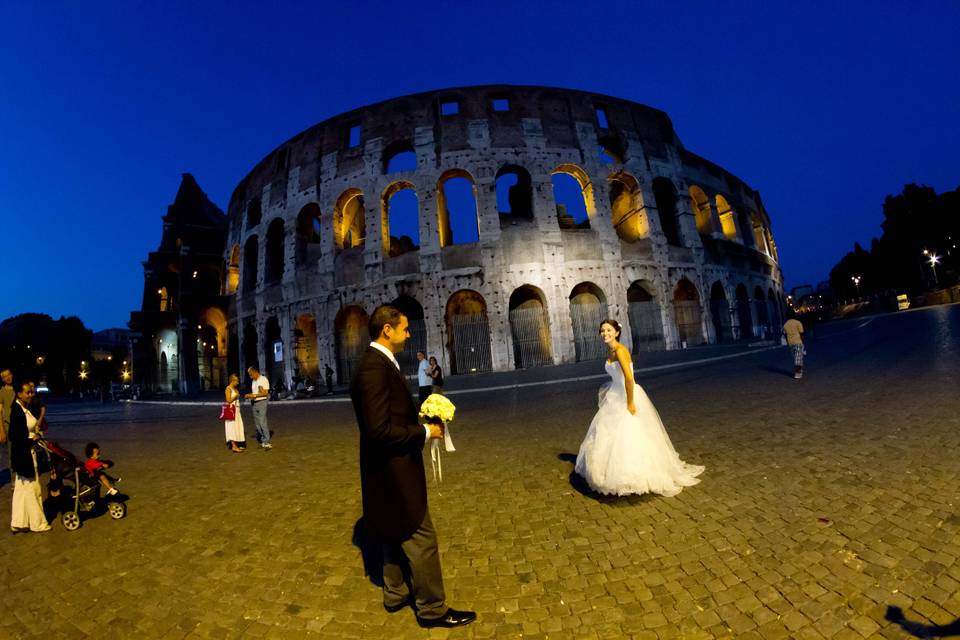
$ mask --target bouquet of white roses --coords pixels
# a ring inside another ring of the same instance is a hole
[[[420,418],[424,423],[433,424],[447,424],[453,420],[456,409],[455,405],[445,396],[438,394],[431,394],[421,406],[419,414]],[[431,464],[435,481],[442,481],[442,469],[439,439],[433,439],[431,443],[430,453],[431,457]],[[444,447],[447,452],[454,452],[455,450],[450,434],[449,425],[444,428]]]

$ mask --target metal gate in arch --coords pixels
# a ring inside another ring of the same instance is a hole
[[[695,300],[676,300],[673,302],[678,332],[678,338],[681,342],[685,342],[687,347],[696,346],[703,343],[703,338],[701,324],[702,311],[699,302]]]
[[[628,303],[628,316],[632,337],[632,353],[638,353],[665,350],[665,345],[662,327],[660,304],[654,300],[644,301],[632,302]]]
[[[457,374],[492,371],[492,364],[490,346],[490,334],[488,318],[485,313],[454,315],[450,317],[452,372]]]
[[[552,364],[549,327],[545,310],[541,305],[536,304],[513,309],[509,311],[509,319],[513,341],[516,368],[528,368],[548,365]]]
[[[570,303],[570,313],[574,337],[576,361],[598,360],[607,357],[607,348],[599,333],[600,323],[607,317],[607,307],[602,303],[597,301],[593,303]]]

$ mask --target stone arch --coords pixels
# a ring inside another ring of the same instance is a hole
[[[766,238],[766,230],[764,225],[756,213],[752,213],[750,216],[754,242],[754,246],[760,251],[770,256],[770,251],[767,245]]]
[[[340,384],[348,384],[352,378],[363,352],[370,343],[368,324],[369,319],[363,308],[358,305],[346,305],[341,308],[335,318],[335,344],[338,380]]]
[[[591,282],[582,282],[575,286],[571,291],[569,298],[569,308],[574,337],[575,353],[576,361],[596,360],[605,358],[607,354],[607,348],[599,334],[599,328],[602,321],[608,317],[608,308],[605,294],[597,285]]]
[[[698,185],[692,185],[689,190],[692,207],[694,211],[697,229],[700,234],[707,235],[711,235],[714,230],[710,205],[709,200],[704,191]]]
[[[260,361],[258,353],[258,333],[256,327],[253,323],[248,323],[244,325],[242,347],[244,359],[244,366],[247,368],[254,366],[260,367]],[[241,381],[244,377],[241,373]]]
[[[335,246],[339,249],[348,249],[354,247],[363,247],[366,233],[364,200],[362,192],[355,188],[349,188],[340,195],[336,202],[334,212],[334,236]]]
[[[722,195],[718,194],[715,199],[717,209],[722,231],[725,239],[732,241],[737,239],[737,235],[736,213],[732,208],[726,198]]]
[[[155,341],[157,353],[156,361],[158,366],[157,379],[159,391],[174,391],[179,390],[179,345],[177,332],[172,326],[168,326],[155,333]]]
[[[665,350],[661,306],[655,295],[656,288],[651,282],[644,280],[640,280],[632,282],[627,291],[628,315],[631,331],[633,353]]]
[[[514,290],[509,298],[509,321],[513,342],[514,358],[516,369],[552,365],[552,349],[548,314],[545,294],[540,289],[532,285],[525,284]]]
[[[241,249],[239,244],[235,244],[230,252],[230,257],[227,265],[224,292],[228,295],[236,294],[239,286],[240,270]]]
[[[703,343],[702,316],[701,298],[696,286],[686,278],[682,278],[674,288],[673,299],[674,316],[678,334],[678,339],[683,347],[697,346]]]
[[[653,180],[652,188],[662,231],[669,245],[682,246],[679,226],[677,216],[677,196],[676,189],[672,181],[664,177],[658,177]]]
[[[410,338],[406,341],[403,352],[395,354],[402,371],[405,375],[413,375],[417,373],[418,362],[415,354],[419,351],[427,355],[427,335],[424,311],[422,306],[417,300],[406,294],[402,294],[390,303],[408,318]]]
[[[628,173],[621,171],[610,174],[608,180],[610,188],[609,197],[612,216],[611,222],[619,238],[630,243],[649,236],[649,225],[643,211],[644,207],[642,193],[637,179]]]
[[[392,183],[385,188],[381,197],[381,220],[383,252],[385,256],[393,257],[419,249],[419,206],[415,187],[412,183],[405,181],[397,181]],[[401,234],[395,237],[394,232]]]
[[[740,339],[750,339],[754,337],[753,319],[749,295],[744,284],[737,284],[735,292],[736,306],[740,335]]]
[[[443,173],[437,181],[438,217],[438,225],[441,247],[457,244],[465,244],[479,241],[480,218],[477,203],[477,188],[474,179],[470,173],[461,169],[452,169]]]
[[[258,277],[259,244],[257,235],[252,235],[247,240],[244,247],[243,266],[243,288],[245,293],[254,291],[257,285]]]
[[[266,235],[265,258],[265,265],[264,282],[271,283],[277,282],[282,279],[284,268],[284,255],[285,233],[284,222],[282,218],[278,217],[270,222]]]
[[[383,152],[383,171],[384,175],[396,173],[416,171],[417,167],[417,158],[413,143],[408,140],[400,140],[392,143],[385,148]]]
[[[284,356],[285,343],[283,338],[280,324],[277,316],[272,316],[265,322],[264,345],[265,353],[261,373],[266,375],[271,387],[271,390],[278,393],[286,388],[287,379],[285,375]]]
[[[779,299],[771,286],[768,291],[767,295],[768,313],[768,320],[770,331],[770,337],[775,336],[779,333],[783,323],[781,316],[781,308],[779,303]]]
[[[296,264],[301,265],[310,263],[320,258],[321,240],[321,210],[317,203],[311,202],[302,207],[297,217],[296,236]]]
[[[534,220],[532,180],[528,171],[522,167],[508,164],[500,168],[496,175],[494,188],[496,193],[497,206],[500,217],[501,226],[512,224],[519,220]]]
[[[593,185],[584,170],[575,164],[560,164],[551,173],[555,205],[560,229],[590,229],[590,219],[595,218],[596,210]]]
[[[301,377],[309,379],[315,385],[319,385],[319,362],[317,346],[317,329],[315,315],[308,313],[302,313],[296,316],[294,333],[295,345],[295,373]]]
[[[754,315],[756,319],[755,335],[761,338],[765,338],[769,330],[769,321],[765,296],[762,287],[756,286],[754,292]]]
[[[228,328],[226,315],[220,307],[208,306],[201,311],[198,318],[197,360],[199,376],[202,382],[202,388],[209,389],[219,389],[225,387],[227,382]]]
[[[711,318],[717,342],[729,342],[733,340],[733,335],[731,321],[731,312],[729,302],[727,298],[726,292],[721,281],[717,280],[711,287],[710,296],[710,304]]]
[[[249,230],[254,228],[261,223],[262,215],[262,210],[260,198],[254,198],[247,204],[246,221],[246,228]]]
[[[171,306],[169,293],[167,287],[163,286],[157,290],[158,298],[158,310],[161,312],[165,312],[170,310]]]
[[[624,164],[626,160],[626,147],[622,140],[616,135],[603,135],[598,137],[598,158],[601,164]]]
[[[482,372],[492,370],[491,344],[489,323],[486,303],[482,295],[475,291],[463,289],[453,293],[447,300],[445,312],[448,340],[447,346],[451,365],[451,372],[456,374]]]

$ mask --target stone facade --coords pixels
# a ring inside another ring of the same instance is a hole
[[[288,384],[293,375],[313,378],[329,363],[344,383],[366,339],[365,318],[377,305],[394,301],[413,319],[411,350],[401,361],[408,368],[416,347],[436,356],[447,374],[531,366],[601,357],[597,319],[608,316],[621,320],[624,342],[636,351],[681,348],[708,342],[757,339],[779,332],[783,282],[768,217],[758,193],[732,174],[683,148],[666,113],[637,103],[585,92],[540,87],[483,86],[438,91],[398,98],[339,115],[306,130],[269,154],[238,185],[229,204],[223,288],[228,298],[228,331],[239,352],[239,367],[258,361],[274,383]],[[416,240],[391,234],[394,195],[414,191],[418,205]],[[572,177],[584,202],[561,203],[555,186]],[[455,180],[462,191],[454,208],[452,189]],[[397,170],[392,162],[405,156],[410,164]]]

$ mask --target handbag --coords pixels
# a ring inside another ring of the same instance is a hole
[[[232,403],[224,403],[221,408],[219,419],[226,421],[232,421],[236,419],[236,406]]]

